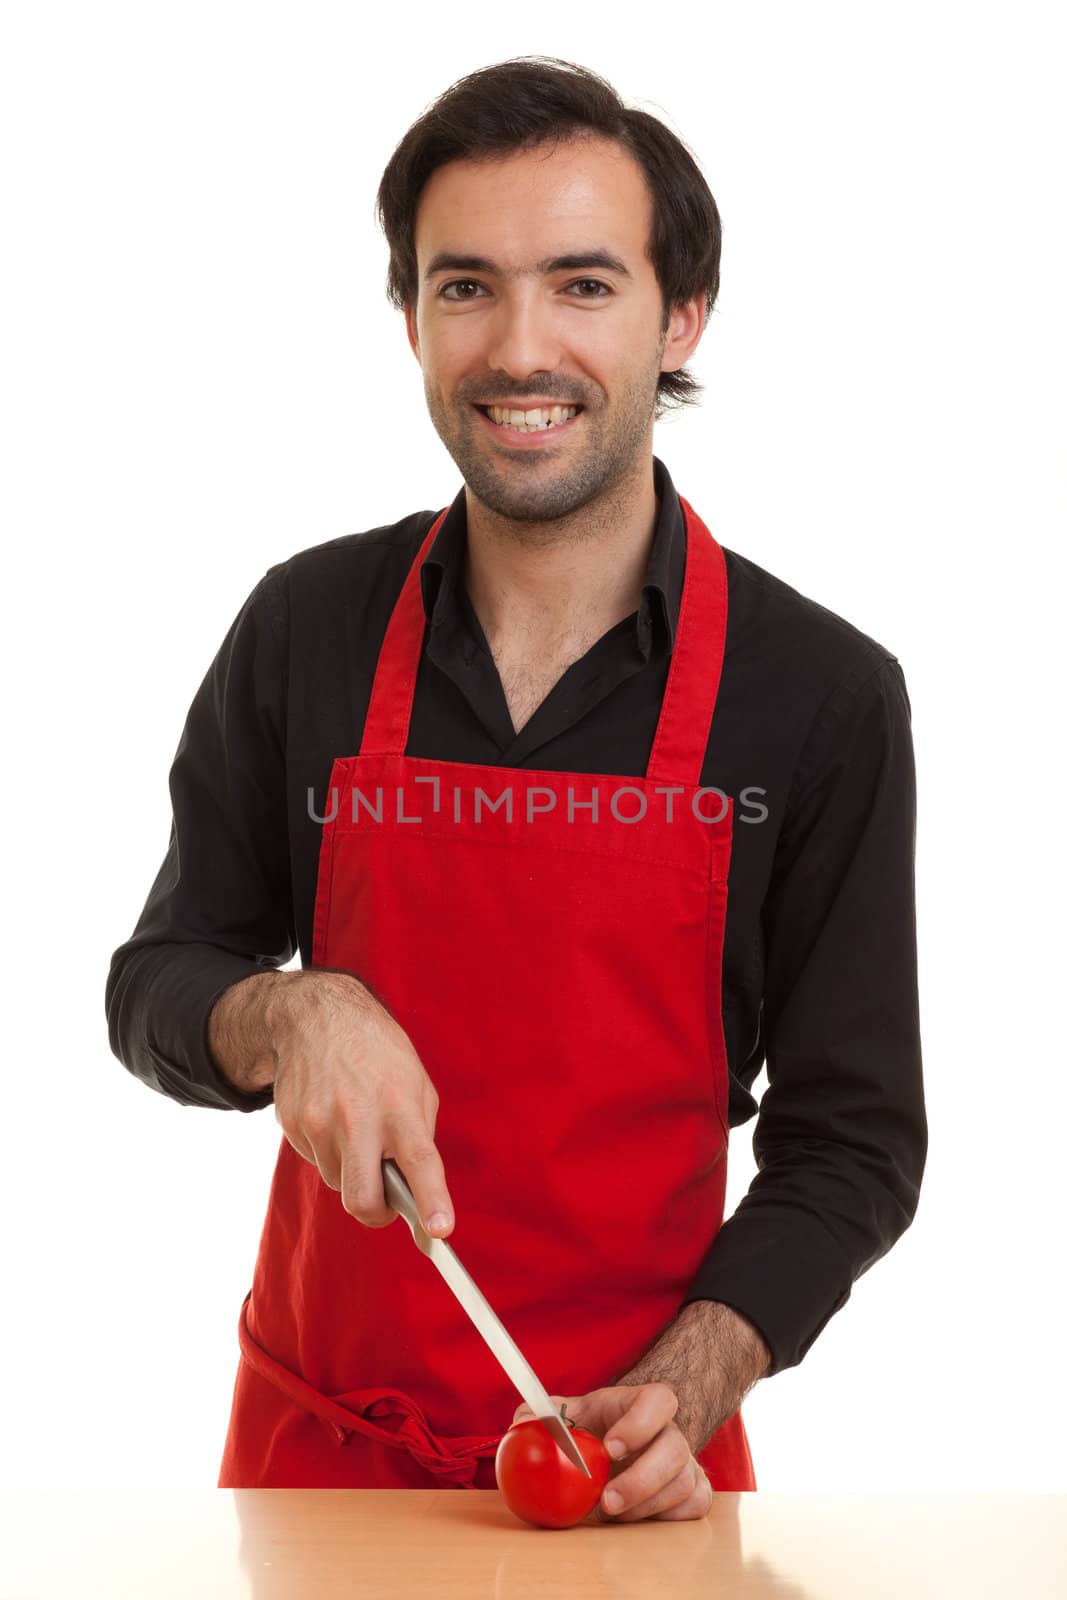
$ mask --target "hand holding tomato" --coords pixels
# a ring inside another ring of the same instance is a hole
[[[568,1462],[541,1423],[519,1423],[520,1417],[532,1417],[528,1405],[518,1406],[514,1421],[521,1426],[536,1426],[589,1495],[587,1511],[595,1507],[597,1521],[686,1520],[704,1518],[710,1509],[713,1491],[710,1482],[673,1419],[678,1407],[678,1395],[663,1381],[599,1388],[581,1397],[550,1396],[556,1405],[567,1404],[567,1422],[580,1424],[574,1430],[588,1464],[593,1468],[580,1437],[593,1438],[603,1452],[618,1440],[622,1447],[621,1457],[610,1461],[611,1486],[603,1494],[592,1495],[592,1485]],[[613,1492],[621,1496],[618,1505],[608,1502]],[[501,1450],[516,1428],[502,1439]]]

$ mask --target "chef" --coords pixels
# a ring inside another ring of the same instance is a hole
[[[567,63],[524,57],[477,71],[451,87],[410,127],[386,167],[377,201],[390,252],[388,287],[421,370],[429,416],[464,480],[450,504],[316,545],[268,568],[242,606],[194,698],[171,771],[171,843],[133,935],[114,952],[105,996],[112,1049],[132,1073],[181,1104],[256,1110],[272,1103],[283,1133],[252,1280],[238,1319],[239,1359],[219,1486],[494,1487],[494,1450],[520,1408],[506,1375],[383,1197],[382,1159],[401,1167],[429,1233],[446,1238],[568,1417],[605,1437],[619,1459],[596,1515],[608,1520],[700,1518],[714,1490],[757,1487],[740,1407],[754,1383],[797,1364],[867,1270],[913,1221],[926,1155],[914,920],[915,778],[907,690],[895,655],[851,624],[720,542],[653,451],[653,422],[699,390],[687,370],[717,294],[721,229],[713,196],[687,148],[655,117],[627,108],[603,78]],[[757,1176],[732,1217],[724,1218],[729,1130],[756,1115]],[[381,429],[417,427],[417,415],[381,414]],[[770,1083],[758,1107],[750,1088],[765,1060]]]

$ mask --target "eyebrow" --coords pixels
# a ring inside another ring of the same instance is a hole
[[[543,275],[563,271],[593,268],[612,272],[629,279],[633,275],[620,259],[604,249],[588,249],[547,258],[535,264],[532,272]],[[433,256],[424,275],[424,282],[444,271],[466,271],[511,278],[527,275],[520,269],[502,269],[490,259],[481,256],[441,251]]]

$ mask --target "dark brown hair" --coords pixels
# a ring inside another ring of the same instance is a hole
[[[648,254],[663,296],[663,333],[673,308],[703,294],[709,318],[719,289],[721,222],[714,198],[689,148],[655,116],[626,106],[612,85],[591,70],[553,57],[523,56],[474,71],[451,85],[405,133],[385,168],[374,207],[390,248],[386,294],[396,308],[417,304],[418,278],[414,239],[417,208],[422,189],[436,168],[456,159],[487,160],[593,133],[618,141],[642,166],[654,209]],[[684,368],[659,374],[655,415],[696,401],[704,386]]]

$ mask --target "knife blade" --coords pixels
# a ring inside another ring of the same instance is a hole
[[[553,1404],[546,1390],[447,1241],[429,1236],[422,1226],[411,1190],[394,1160],[385,1157],[381,1162],[386,1202],[407,1221],[416,1245],[435,1265],[535,1417],[544,1422],[561,1450],[589,1478],[591,1473],[560,1412]]]

